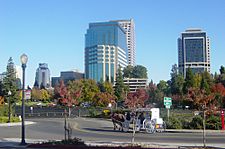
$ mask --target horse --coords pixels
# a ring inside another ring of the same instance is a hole
[[[123,131],[123,124],[125,121],[125,116],[123,114],[117,113],[112,113],[111,118],[113,123],[114,129],[115,131],[118,127],[119,130]]]

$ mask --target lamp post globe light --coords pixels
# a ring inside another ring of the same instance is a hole
[[[12,122],[11,121],[11,115],[10,102],[10,98],[11,94],[12,94],[10,90],[8,92],[8,123]]]
[[[21,110],[22,114],[21,112],[22,120],[22,127],[21,131],[22,129],[21,135],[22,139],[21,137],[21,145],[26,145],[25,138],[25,123],[24,125],[25,117],[25,107],[24,103],[25,91],[25,72],[26,64],[28,60],[28,58],[26,54],[22,54],[20,57],[21,62],[22,66],[22,71],[23,73],[22,80],[23,78],[22,91],[23,89],[22,94],[22,108]]]

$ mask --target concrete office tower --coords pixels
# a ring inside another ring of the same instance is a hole
[[[126,32],[124,30],[119,24],[118,22],[100,22],[98,23],[90,23],[89,25],[89,29],[87,29],[87,33],[85,35],[85,78],[89,79],[93,79],[97,81],[97,82],[101,81],[105,81],[114,82],[116,78],[116,73],[118,69],[119,65],[123,68],[127,66],[128,62],[127,57]]]
[[[48,67],[48,64],[44,63],[39,63],[39,66],[36,71],[35,84],[33,85],[40,88],[42,87],[49,88],[50,86],[50,71]]]
[[[210,71],[210,43],[209,39],[206,34],[206,32],[205,32],[200,29],[187,29],[185,32],[181,33],[181,37],[179,38],[178,39],[178,62],[179,72],[182,73],[186,78],[186,72],[188,68],[191,68],[192,72],[195,73],[201,73],[205,71],[211,72]]]
[[[136,62],[135,63],[136,54],[135,45],[136,47],[135,42],[135,27],[134,20],[132,19],[128,20],[114,20],[111,22],[118,22],[124,29],[126,33],[126,38],[128,53],[128,64],[134,66]]]

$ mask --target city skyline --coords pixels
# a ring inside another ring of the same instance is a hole
[[[222,0],[212,1],[202,0],[196,1],[192,0],[188,1],[154,1],[143,0],[142,3],[132,2],[127,0],[121,1],[108,1],[106,5],[103,0],[87,1],[76,0],[76,2],[71,0],[64,2],[58,0],[40,1],[30,1],[26,0],[16,1],[1,0],[0,3],[0,52],[1,54],[0,73],[6,71],[7,62],[10,56],[13,58],[15,65],[20,65],[19,57],[25,52],[28,56],[28,60],[26,72],[26,77],[27,85],[34,86],[35,72],[39,63],[47,63],[51,72],[51,77],[59,76],[60,72],[74,69],[78,69],[84,72],[84,34],[90,22],[100,22],[112,20],[134,19],[135,23],[136,45],[136,63],[145,66],[148,70],[148,78],[150,82],[151,78],[156,83],[160,80],[166,80],[170,79],[170,73],[173,64],[178,64],[178,56],[177,39],[184,30],[188,28],[200,28],[206,31],[211,40],[211,73],[218,72],[221,65],[225,65],[223,57],[225,46],[225,23],[223,20],[225,17],[225,12]],[[107,5],[114,6],[115,2],[117,5],[117,11],[109,11]],[[129,5],[129,7],[124,6]]]

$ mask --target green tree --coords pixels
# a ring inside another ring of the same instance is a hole
[[[146,67],[140,65],[136,65],[133,69],[133,73],[131,74],[133,74],[133,78],[148,78],[147,75],[147,71]]]
[[[163,80],[159,80],[161,81],[157,84],[157,88],[164,93],[164,95],[168,96],[170,92],[168,91],[170,91],[169,86],[167,82]]]
[[[210,74],[206,71],[203,73],[202,72],[202,77],[201,81],[200,88],[205,90],[207,94],[209,94],[211,90],[211,88],[213,85],[213,80]]]
[[[196,73],[194,76],[194,83],[193,87],[200,87],[201,85],[202,78],[202,74]]]
[[[129,65],[123,69],[123,77],[126,78],[147,78],[147,71],[146,67],[145,67],[141,65],[137,65],[133,67],[134,66]]]
[[[81,95],[81,100],[85,102],[90,102],[92,103],[94,99],[95,94],[100,92],[96,82],[94,80],[86,79],[82,79],[84,80],[80,80],[82,84]]]
[[[220,70],[220,74],[217,79],[216,83],[222,83],[224,86],[225,88],[225,67],[223,66],[221,66]]]
[[[183,90],[184,82],[185,82],[183,76],[183,75],[178,73],[178,69],[176,64],[175,63],[172,67],[171,74],[170,73],[171,77],[171,84],[170,82],[171,94],[174,95],[181,95],[183,94]]]
[[[159,80],[161,81],[157,84],[157,88],[155,92],[155,99],[156,97],[158,107],[162,107],[163,105],[163,100],[165,96],[169,96],[170,90],[169,86],[167,82],[163,80]]]
[[[4,96],[3,88],[3,84],[1,80],[0,82],[0,96]]]
[[[178,69],[177,64],[173,64],[175,65],[172,65],[171,74],[170,72],[171,78],[171,79],[176,77],[178,74]]]
[[[68,81],[67,88],[69,92],[71,95],[75,94],[77,95],[79,92],[79,96],[71,96],[71,99],[72,97],[74,101],[75,99],[79,105],[82,101],[81,99],[82,93],[82,89],[83,85],[81,80],[75,80],[73,81]]]
[[[10,118],[10,117],[12,110],[12,105],[15,104],[16,101],[18,101],[18,87],[16,83],[18,82],[16,82],[17,78],[16,80],[16,75],[14,67],[14,65],[12,57],[10,57],[8,61],[7,68],[6,76],[3,80],[3,92],[5,99],[8,99],[9,100],[9,122],[11,121]],[[9,90],[11,93],[11,94],[9,97],[8,94]],[[8,101],[4,101],[7,102],[8,102]]]
[[[194,75],[191,69],[192,68],[188,68],[186,74],[186,75],[183,91],[185,95],[187,93],[189,88],[194,87],[195,82],[194,77]]]
[[[50,96],[47,90],[45,89],[41,89],[40,92],[41,94],[41,98],[40,99],[44,102],[45,102],[49,101],[50,97]]]
[[[123,101],[127,91],[126,90],[125,83],[124,85],[121,69],[120,65],[117,73],[115,88],[115,96],[117,97],[117,101]]]
[[[220,74],[225,74],[225,67],[223,66],[221,66],[220,70]]]
[[[39,89],[35,87],[34,86],[31,92],[31,98],[34,102],[36,99],[36,101],[41,99],[41,94],[40,89]]]
[[[123,69],[123,77],[126,78],[133,78],[133,73],[134,67],[130,65],[129,65]]]

